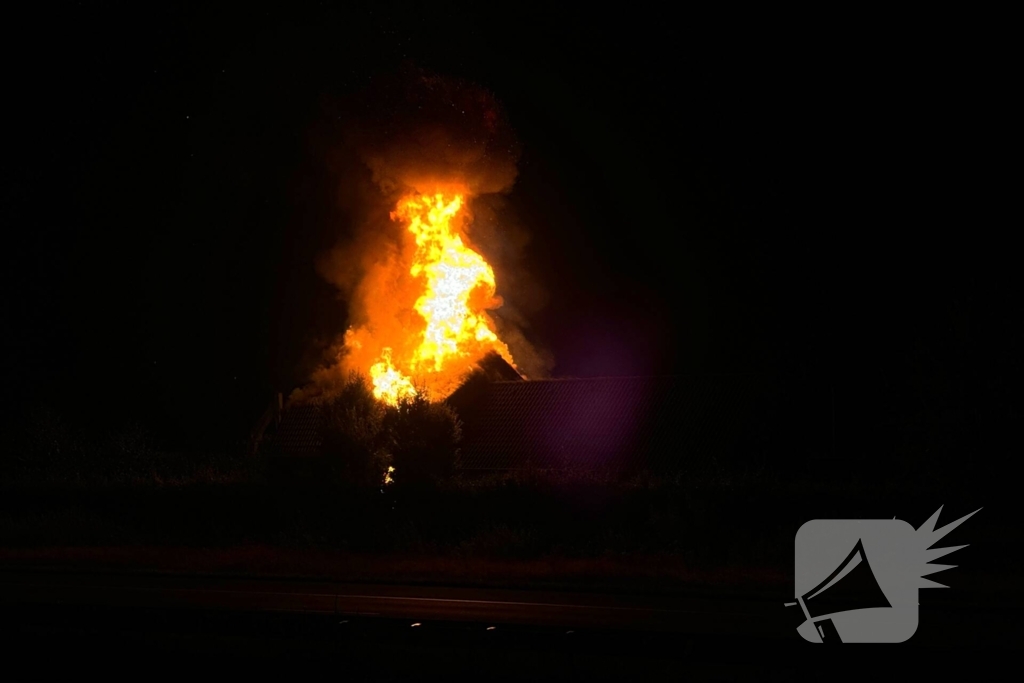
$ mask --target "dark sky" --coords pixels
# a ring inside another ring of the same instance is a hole
[[[486,86],[503,103],[524,151],[507,209],[532,235],[527,258],[549,300],[526,332],[556,358],[555,374],[584,376],[670,372],[785,371],[835,384],[850,411],[862,406],[969,421],[1011,419],[1021,337],[1012,223],[997,207],[1011,185],[1001,128],[1011,96],[996,74],[1006,50],[952,25],[940,32],[886,21],[884,27],[826,20],[816,32],[770,30],[753,19],[748,25],[590,11],[566,20],[523,13],[510,5],[474,14],[346,10],[203,12],[153,10],[146,14],[80,7],[10,23],[4,46],[5,138],[3,174],[5,379],[8,396],[22,404],[51,403],[105,425],[133,417],[184,443],[245,428],[274,393],[300,382],[312,343],[344,328],[344,311],[314,269],[314,258],[345,229],[337,208],[337,181],[310,136],[333,105],[408,62]]]

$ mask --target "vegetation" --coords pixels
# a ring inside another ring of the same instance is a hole
[[[380,486],[391,461],[385,430],[386,406],[375,399],[368,385],[359,375],[353,375],[336,394],[323,401],[322,448],[332,475],[337,483],[357,488],[371,488]]]
[[[323,420],[323,450],[339,483],[358,488],[378,488],[386,476],[390,476],[396,486],[403,487],[437,484],[449,478],[454,472],[461,432],[459,420],[453,410],[443,404],[431,403],[419,395],[401,400],[397,406],[390,406],[375,399],[367,382],[361,375],[353,374],[340,389],[322,402]]]
[[[266,461],[239,448],[206,453],[166,453],[142,427],[129,424],[91,441],[52,413],[41,412],[27,424],[20,442],[0,463],[0,546],[8,550],[32,547],[261,547],[285,555],[298,551],[337,552],[357,556],[420,558],[425,562],[589,562],[594,567],[653,562],[700,572],[756,571],[766,576],[787,576],[795,531],[807,519],[836,517],[901,518],[917,525],[944,503],[957,515],[985,505],[987,515],[964,533],[963,541],[988,557],[975,565],[1013,573],[1020,569],[1005,539],[1012,538],[995,506],[1002,499],[991,495],[990,485],[961,468],[948,477],[924,466],[885,469],[885,475],[851,468],[790,474],[720,464],[698,477],[659,476],[642,472],[620,480],[589,471],[528,471],[470,477],[455,468],[461,427],[452,410],[416,399],[391,408],[375,400],[365,383],[355,378],[324,404],[324,447],[329,477],[310,487],[269,474]],[[387,467],[394,467],[394,484],[382,485]]]
[[[177,485],[253,481],[265,476],[266,459],[249,457],[244,444],[224,444],[204,451],[168,449],[141,424],[132,422],[114,426],[86,429],[45,406],[31,411],[18,429],[9,435],[10,447],[0,459],[0,486],[30,486],[95,487],[151,485]]]
[[[458,454],[458,445],[461,439],[461,425],[455,412],[445,404],[431,403],[419,395],[412,398],[400,401],[398,406],[388,409],[385,422],[395,470],[393,477],[397,486],[438,484],[447,480],[453,475]]]

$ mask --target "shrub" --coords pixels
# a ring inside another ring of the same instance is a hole
[[[385,415],[385,430],[395,472],[392,476],[397,485],[419,485],[438,482],[448,478],[453,474],[461,438],[461,425],[454,410],[442,403],[432,403],[418,395],[387,409]]]
[[[322,424],[323,452],[327,458],[331,474],[342,483],[359,487],[379,486],[390,463],[384,431],[386,407],[375,398],[366,380],[358,374],[352,374],[336,393],[323,400],[321,407],[323,420]]]
[[[398,406],[388,406],[375,398],[366,378],[354,372],[340,388],[322,401],[322,448],[330,464],[331,471],[342,483],[362,488],[380,487],[390,466],[394,466],[393,481],[402,486],[434,483],[449,478],[454,472],[461,432],[461,426],[455,412],[447,405],[430,402],[420,395],[404,400]]]

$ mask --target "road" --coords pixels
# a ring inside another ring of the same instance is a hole
[[[320,582],[96,574],[0,572],[0,597],[9,680],[55,680],[99,666],[110,675],[139,676],[134,660],[147,662],[146,677],[179,676],[200,667],[228,666],[260,676],[279,670],[292,676],[315,666],[332,666],[364,680],[403,680],[441,671],[445,676],[478,675],[502,679],[569,677],[624,680],[680,675],[695,680],[809,680],[830,669],[830,677],[886,671],[897,664],[947,675],[958,664],[981,666],[1012,650],[1022,635],[1009,610],[922,606],[921,625],[914,639],[899,646],[846,646],[838,651],[802,642],[794,630],[800,618],[777,601],[733,598],[622,596],[438,587],[340,584]]]

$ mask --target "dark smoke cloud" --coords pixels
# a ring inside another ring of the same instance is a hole
[[[350,130],[356,150],[385,195],[409,189],[432,192],[439,177],[463,184],[471,195],[478,196],[506,191],[512,187],[516,177],[520,146],[499,104],[490,92],[467,82],[408,68],[395,78],[381,82],[358,98],[356,110],[357,117]]]

